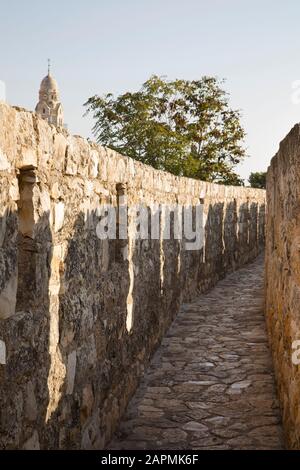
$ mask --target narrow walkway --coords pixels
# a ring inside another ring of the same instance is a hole
[[[192,303],[183,305],[180,313],[165,337],[132,401],[117,433],[109,448],[116,449],[283,449],[282,431],[272,369],[272,364],[268,346],[262,309],[263,295],[263,261],[261,257],[252,264],[228,276],[206,295],[202,295]]]

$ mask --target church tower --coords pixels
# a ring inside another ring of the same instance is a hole
[[[57,127],[63,127],[63,111],[62,106],[59,100],[59,92],[57,83],[50,73],[50,61],[48,61],[48,72],[47,76],[43,79],[40,86],[39,95],[39,101],[35,109],[36,113],[51,124]]]

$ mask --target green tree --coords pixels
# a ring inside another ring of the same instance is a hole
[[[251,186],[251,187],[256,188],[266,189],[266,172],[251,172],[250,176],[249,177],[249,182]]]
[[[133,93],[127,92],[115,98],[110,92],[102,97],[95,95],[85,103],[86,113],[92,113],[95,120],[93,132],[98,142],[128,156],[159,169],[169,171],[176,175],[192,177],[208,181],[239,185],[243,184],[242,179],[235,173],[234,168],[245,156],[243,141],[245,134],[240,122],[240,111],[229,108],[228,95],[220,86],[222,82],[213,77],[204,77],[196,81],[178,80],[170,81],[157,76],[153,76],[144,83],[139,91]]]

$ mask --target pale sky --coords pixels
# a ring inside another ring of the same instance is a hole
[[[292,83],[300,79],[300,2],[296,0],[246,0],[59,0],[47,2],[35,0],[0,0],[0,79],[6,83],[7,102],[32,110],[36,106],[40,81],[47,74],[47,57],[52,59],[52,72],[59,84],[66,121],[71,133],[91,137],[92,120],[83,117],[84,109],[82,105],[91,95],[111,92],[117,94],[138,89],[151,74],[164,75],[169,79],[182,78],[191,80],[206,75],[213,75],[226,79],[226,88],[231,96],[231,105],[242,110],[249,157],[237,170],[246,179],[251,171],[264,171],[278,148],[279,143],[294,124],[300,120],[300,105],[292,102]]]

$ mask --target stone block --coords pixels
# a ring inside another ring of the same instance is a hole
[[[54,207],[54,231],[57,232],[63,227],[64,223],[64,219],[65,207],[64,202],[60,201],[61,202],[56,203]]]
[[[37,431],[35,430],[31,437],[27,440],[23,446],[23,449],[26,450],[40,450],[39,436]]]
[[[0,171],[10,171],[11,169],[11,165],[7,157],[4,152],[0,149]]]

